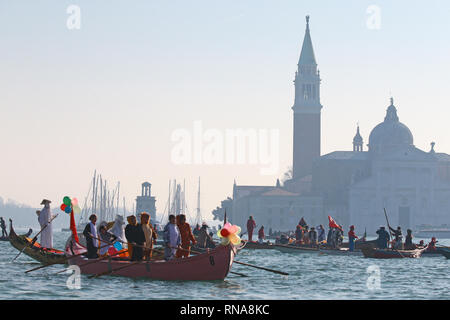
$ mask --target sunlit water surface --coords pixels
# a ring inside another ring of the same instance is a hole
[[[0,299],[180,299],[367,299],[450,299],[450,280],[449,273],[450,261],[443,257],[412,259],[394,259],[390,260],[368,259],[356,256],[335,256],[313,253],[292,254],[282,253],[277,250],[243,250],[238,253],[237,260],[288,272],[290,276],[284,276],[235,264],[231,271],[244,273],[250,277],[242,277],[231,274],[223,281],[208,281],[170,282],[141,279],[135,280],[114,276],[106,276],[95,279],[88,279],[84,274],[81,278],[81,289],[69,289],[66,284],[69,274],[62,273],[55,275],[54,273],[63,269],[63,265],[57,265],[26,274],[23,271],[40,265],[30,258],[22,254],[15,262],[11,262],[18,252],[7,242],[0,242],[1,255],[0,260]],[[367,268],[372,265],[379,266],[381,273],[381,289],[369,289],[367,284],[369,275]],[[55,247],[62,249],[70,233],[64,232],[55,232]],[[440,240],[441,245],[450,245],[450,239]]]

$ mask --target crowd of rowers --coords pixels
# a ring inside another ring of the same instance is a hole
[[[127,224],[122,235],[122,225],[118,224],[119,228],[119,232],[109,232],[106,224],[100,225],[97,229],[97,216],[93,213],[89,218],[90,222],[85,227],[83,233],[86,240],[87,253],[86,258],[92,259],[109,255],[120,253],[117,249],[121,250],[121,245],[116,246],[117,243],[126,243],[128,253],[122,257],[128,256],[133,261],[151,260],[155,250],[154,246],[158,237],[157,229],[150,222],[150,215],[144,211],[140,215],[139,223],[136,216],[132,215],[127,217]],[[164,260],[170,260],[180,258],[185,258],[190,255],[191,247],[195,245],[200,248],[214,248],[215,244],[212,238],[212,234],[208,232],[208,227],[205,222],[201,227],[198,225],[192,230],[190,225],[186,221],[186,216],[182,214],[180,215],[169,215],[167,224],[165,225],[163,233],[164,253]]]
[[[344,239],[344,231],[342,227],[334,222],[330,223],[327,235],[325,237],[325,228],[321,225],[314,227],[309,227],[304,219],[305,218],[301,218],[294,232],[283,233],[281,232],[276,233],[269,229],[269,236],[276,237],[276,243],[284,245],[290,244],[312,246],[325,245],[332,248],[340,248]],[[376,232],[378,236],[376,240],[376,247],[382,249],[387,249],[391,242],[391,248],[398,250],[402,249],[407,250],[412,250],[427,247],[427,250],[436,250],[436,245],[437,241],[434,236],[426,246],[422,239],[418,244],[413,244],[413,235],[411,229],[407,229],[407,233],[404,244],[402,232],[400,225],[396,229],[389,227],[389,234],[383,225]],[[355,247],[355,241],[359,239],[355,232],[355,228],[353,225],[349,227],[348,235],[349,245],[349,251],[354,251]],[[253,233],[256,227],[256,222],[251,215],[247,222],[248,241],[253,241]],[[258,229],[258,242],[263,243],[266,238],[263,225]],[[365,234],[360,240],[365,241]],[[390,242],[391,235],[394,239]]]

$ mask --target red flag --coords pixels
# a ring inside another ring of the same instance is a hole
[[[73,210],[72,210],[70,214],[70,228],[72,232],[73,237],[77,243],[79,243],[79,239],[77,233],[77,231],[75,222]]]
[[[329,222],[329,227],[332,228],[337,228],[341,230],[342,230],[342,227],[336,223],[332,217],[330,216],[328,216]]]

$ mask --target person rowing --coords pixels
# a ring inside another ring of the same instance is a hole
[[[389,228],[390,232],[394,235],[395,239],[394,237],[395,243],[394,241],[393,248],[396,249],[402,249],[403,245],[402,240],[403,239],[401,227],[399,226],[398,225],[397,229],[391,228],[389,225]]]
[[[142,261],[144,253],[143,250],[143,245],[146,241],[145,234],[140,223],[139,225],[135,216],[132,215],[127,217],[128,224],[125,229],[125,236],[128,242],[129,255],[130,255],[132,261]]]
[[[164,256],[166,261],[176,258],[176,253],[179,248],[181,248],[181,237],[179,229],[176,223],[176,219],[175,215],[169,215],[169,221],[164,229],[164,246],[165,244]]]
[[[98,240],[97,229],[95,225],[97,220],[97,216],[93,213],[89,218],[90,221],[85,227],[83,234],[86,240],[87,248],[87,252],[86,257],[89,259],[93,259],[98,258],[98,252],[97,254],[98,246]]]
[[[376,232],[378,235],[378,239],[376,240],[377,244],[377,247],[380,249],[385,249],[388,247],[389,239],[390,237],[388,232],[386,231],[384,226],[381,226]]]

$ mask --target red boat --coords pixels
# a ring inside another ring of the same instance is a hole
[[[69,264],[79,266],[82,274],[90,274],[92,275],[105,273],[113,275],[135,278],[147,278],[159,280],[197,280],[204,281],[225,279],[231,268],[236,251],[234,247],[230,245],[224,246],[220,245],[214,249],[208,249],[205,253],[181,259],[176,259],[168,261],[161,260],[134,262],[126,261],[112,258],[111,260],[87,259],[81,256],[69,260]],[[77,244],[66,247],[66,256],[76,255],[85,252],[85,248]],[[99,260],[96,262],[92,261]],[[87,265],[82,265],[88,263]]]
[[[425,249],[405,250],[380,249],[368,247],[362,247],[361,250],[365,258],[389,259],[394,258],[418,258],[421,256]]]

